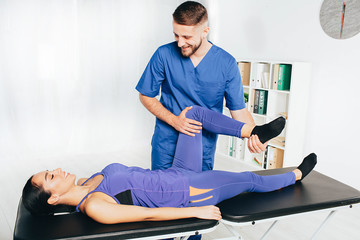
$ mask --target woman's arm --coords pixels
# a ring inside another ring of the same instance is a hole
[[[127,222],[150,221],[173,220],[178,219],[195,217],[197,218],[219,220],[221,219],[221,214],[219,209],[215,206],[194,207],[180,208],[162,207],[164,208],[148,208],[144,207],[111,203],[101,199],[92,199],[84,206],[84,210],[87,215],[96,221],[106,224],[110,224]]]

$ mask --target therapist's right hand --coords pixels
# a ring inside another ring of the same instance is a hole
[[[178,131],[187,135],[191,136],[195,136],[195,133],[200,133],[200,131],[202,128],[202,123],[192,119],[186,118],[186,113],[193,107],[186,107],[177,117],[176,115],[172,122],[172,126]]]

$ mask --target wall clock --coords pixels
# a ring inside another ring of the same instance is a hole
[[[321,7],[320,12],[320,23],[322,28],[327,35],[333,38],[338,39],[347,39],[352,37],[356,35],[360,32],[360,0],[324,0]]]

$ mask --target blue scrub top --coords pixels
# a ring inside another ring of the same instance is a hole
[[[240,75],[236,60],[228,53],[222,49],[214,45],[210,49],[199,64],[195,68],[190,58],[181,56],[181,51],[176,42],[173,42],[159,47],[152,57],[136,87],[137,91],[146,96],[151,97],[156,97],[159,93],[161,87],[161,94],[160,101],[164,107],[174,114],[179,115],[183,109],[189,106],[198,105],[221,113],[223,109],[223,101],[225,96],[226,102],[226,106],[231,110],[237,110],[245,108],[243,89]],[[162,152],[170,154],[174,154],[178,135],[178,131],[163,121],[156,119],[156,124],[151,146]],[[213,159],[215,151],[217,135],[203,129],[203,159]]]

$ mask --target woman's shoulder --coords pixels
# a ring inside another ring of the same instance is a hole
[[[101,194],[99,198],[99,194],[94,193],[87,197],[87,198],[80,207],[80,210],[84,213],[89,216],[93,216],[93,214],[95,214],[99,211],[101,211],[101,207],[107,202],[101,197]]]
[[[108,165],[102,170],[102,173],[108,173],[110,172],[122,170],[128,168],[128,167],[122,164],[118,163],[112,163]]]
[[[117,203],[112,197],[102,192],[95,192],[91,194],[90,194],[84,202],[81,210],[82,210],[87,213],[90,211],[92,211],[95,209],[101,209],[101,207],[107,204],[112,204]]]

